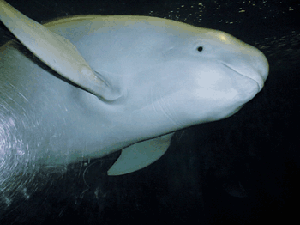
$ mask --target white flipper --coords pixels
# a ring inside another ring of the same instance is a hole
[[[75,83],[84,89],[101,98],[108,100],[115,100],[120,97],[117,93],[113,93],[110,87],[106,87],[105,82],[98,76],[94,72],[72,43],[67,39],[62,36],[52,32],[46,27],[31,19],[24,15],[4,1],[0,0],[0,19],[4,24],[22,43],[25,46],[36,55],[39,59],[68,80]]]
[[[157,160],[164,154],[170,145],[172,136],[175,132],[162,136],[142,142],[134,144],[122,150],[122,153],[112,167],[108,170],[107,175],[120,175],[133,172],[140,169],[145,167]]]

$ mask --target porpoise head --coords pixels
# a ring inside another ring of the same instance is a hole
[[[122,94],[122,98],[106,103],[112,107],[115,107],[116,117],[124,121],[131,121],[131,129],[135,129],[133,124],[140,124],[137,129],[141,132],[148,129],[151,123],[155,127],[165,126],[155,133],[160,135],[167,132],[174,131],[187,126],[220,119],[232,115],[244,104],[255,96],[263,86],[268,74],[268,65],[266,57],[257,49],[244,43],[230,35],[223,32],[205,28],[194,27],[183,23],[158,18],[139,16],[101,16],[97,17],[82,17],[74,18],[63,25],[77,35],[69,34],[65,37],[77,39],[73,42],[92,68],[105,80],[112,86],[119,90]],[[87,35],[78,27],[88,27],[94,31]],[[62,24],[53,23],[55,31],[62,30]],[[62,35],[66,35],[67,31],[63,30]],[[85,35],[78,37],[78,33]]]

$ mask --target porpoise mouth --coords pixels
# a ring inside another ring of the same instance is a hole
[[[239,75],[244,76],[256,82],[260,89],[261,90],[263,88],[264,84],[264,80],[263,80],[261,75],[256,71],[252,68],[247,68],[247,70],[244,69],[243,71],[239,70],[239,69],[227,64],[224,64],[225,67],[229,68],[229,69],[234,71],[239,74]]]

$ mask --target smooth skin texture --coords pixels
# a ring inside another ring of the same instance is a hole
[[[25,52],[11,43],[2,46],[0,52],[0,136],[2,141],[0,153],[6,159],[17,153],[21,156],[17,159],[43,165],[54,166],[106,155],[119,149],[123,149],[122,155],[109,171],[110,176],[132,172],[150,164],[164,154],[170,143],[172,132],[189,126],[226,118],[235,113],[261,90],[268,74],[268,65],[266,57],[258,50],[223,32],[205,28],[194,27],[184,23],[159,18],[143,16],[75,16],[50,22],[44,25],[52,32],[56,33],[69,40],[75,46],[94,72],[101,77],[109,88],[115,89],[120,96],[115,100],[107,101],[67,82],[54,72],[45,69]]]

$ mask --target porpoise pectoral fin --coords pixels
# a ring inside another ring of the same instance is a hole
[[[104,81],[94,74],[94,72],[72,43],[67,39],[51,31],[46,27],[32,20],[15,9],[3,0],[0,0],[0,19],[9,30],[32,52],[42,61],[65,78],[78,85],[82,88],[99,97],[108,100],[115,100],[120,97],[118,93],[114,94],[105,84]]]
[[[107,175],[120,175],[133,172],[137,170],[141,169],[149,165],[160,158],[166,151],[170,145],[172,136],[174,132],[166,135],[138,143],[132,145],[122,150],[122,153],[112,167],[108,170]]]

